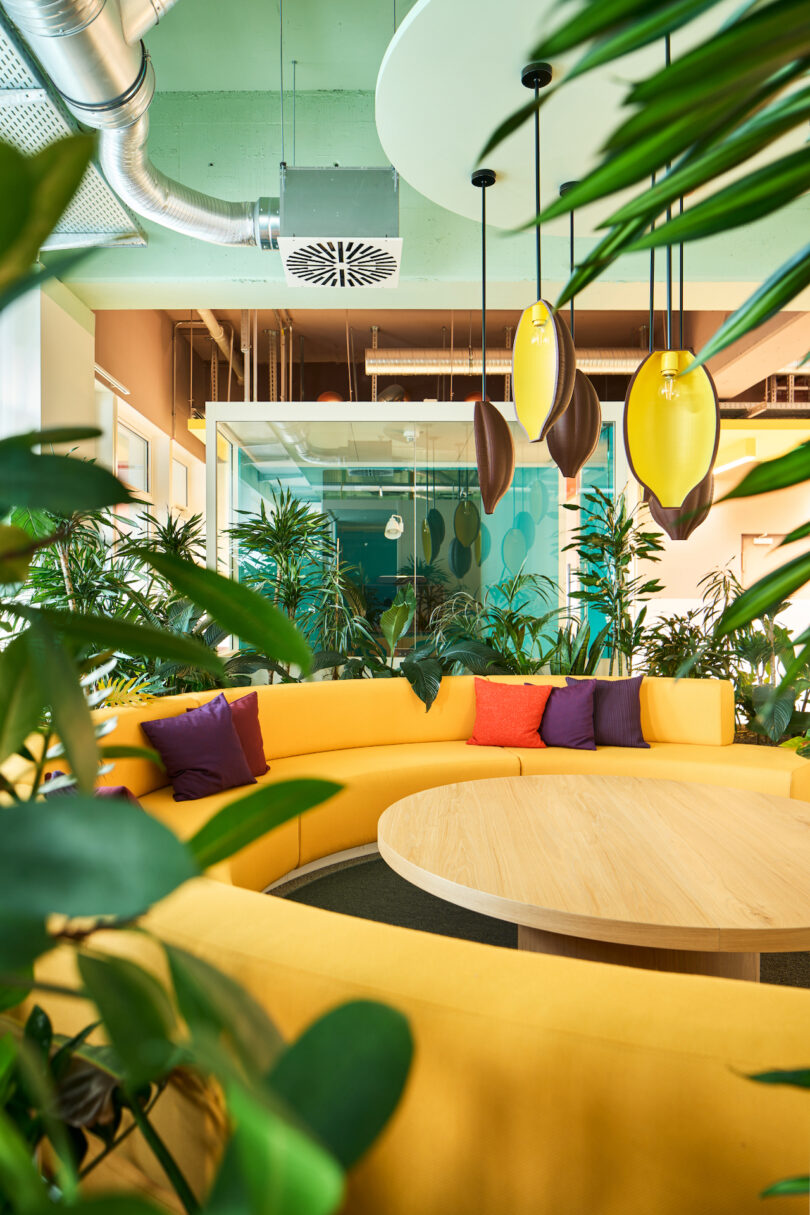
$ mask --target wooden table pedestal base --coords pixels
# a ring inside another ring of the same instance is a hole
[[[732,978],[759,982],[759,953],[730,953],[669,950],[611,943],[573,937],[518,925],[518,949],[647,969]]]

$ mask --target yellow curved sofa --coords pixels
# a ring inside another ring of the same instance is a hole
[[[760,1086],[744,1078],[750,1071],[809,1065],[810,992],[717,979],[656,973],[501,949],[342,916],[256,892],[298,866],[375,839],[377,817],[389,803],[417,789],[458,780],[533,772],[615,772],[760,789],[810,800],[810,763],[773,748],[733,745],[733,699],[730,685],[717,681],[644,680],[641,721],[650,750],[530,751],[468,747],[474,712],[473,680],[448,678],[428,714],[404,680],[322,683],[257,689],[271,781],[302,775],[330,777],[347,786],[336,798],[246,849],[209,877],[190,883],[149,913],[149,925],[164,938],[194,951],[239,979],[290,1035],[340,1000],[367,996],[388,1001],[410,1017],[417,1049],[405,1098],[379,1142],[352,1175],[345,1210],[353,1215],[753,1215],[761,1209],[759,1190],[779,1177],[805,1172],[810,1135],[810,1096],[795,1090]],[[203,1188],[217,1151],[208,1119],[177,1093],[167,1093],[159,1105],[159,1126],[194,1184]],[[186,836],[240,790],[190,803],[174,803],[159,770],[141,761],[118,761],[114,779],[129,786],[148,810]],[[116,1180],[169,1201],[164,1179],[145,1146],[133,1135],[112,1163]],[[143,744],[139,721],[183,711],[209,698],[203,695],[169,698],[117,712],[118,725],[107,741]],[[87,1012],[55,1000],[60,1028],[76,1029]],[[779,1201],[785,1213],[806,1209],[798,1197]]]

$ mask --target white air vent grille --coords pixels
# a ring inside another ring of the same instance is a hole
[[[279,245],[288,286],[385,288],[398,286],[402,244],[401,238],[345,238],[279,237]]]
[[[0,26],[0,137],[30,155],[72,132],[73,128],[4,29]],[[142,245],[146,243],[136,224],[95,166],[90,165],[76,194],[44,248],[110,244],[114,241]]]

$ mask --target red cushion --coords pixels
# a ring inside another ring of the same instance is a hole
[[[475,678],[476,714],[473,735],[467,742],[472,745],[535,748],[544,748],[545,744],[538,731],[545,707],[552,690],[550,685],[508,685]]]
[[[265,757],[263,738],[259,723],[257,692],[254,691],[229,703],[232,720],[251,772],[254,777],[262,776],[269,770]]]

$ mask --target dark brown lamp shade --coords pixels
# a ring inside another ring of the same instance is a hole
[[[549,451],[555,463],[566,478],[574,479],[593,454],[598,444],[602,425],[601,406],[596,392],[589,378],[577,368],[571,399],[567,408],[549,430],[547,440]]]
[[[463,545],[454,537],[450,543],[448,553],[448,563],[453,574],[460,579],[469,571],[472,561],[472,553],[470,548]]]
[[[532,442],[545,439],[550,429],[567,408],[573,391],[576,362],[574,344],[567,326],[546,301],[540,300],[524,311],[517,329],[513,349],[513,395],[518,419]]]
[[[645,495],[652,518],[667,534],[674,541],[685,541],[699,525],[706,521],[713,501],[714,485],[713,473],[711,471],[699,484],[692,489],[680,507],[670,508],[662,507],[657,498],[648,491]]]
[[[490,401],[477,401],[474,410],[474,435],[480,492],[485,513],[491,515],[501,499],[511,486],[515,467],[515,455],[514,444],[509,424],[497,408]]]

